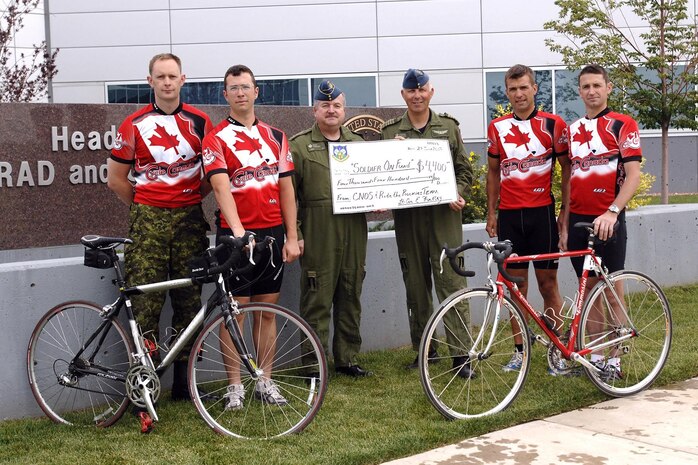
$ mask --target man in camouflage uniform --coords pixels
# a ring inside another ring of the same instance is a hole
[[[318,87],[315,94],[313,111],[316,122],[312,127],[289,139],[295,165],[294,182],[299,205],[299,223],[298,234],[301,253],[301,315],[315,330],[328,354],[329,326],[331,314],[334,322],[333,351],[336,372],[354,377],[362,377],[371,375],[354,362],[361,345],[360,325],[362,284],[365,274],[365,262],[367,238],[367,225],[364,213],[334,215],[332,209],[332,193],[329,166],[328,142],[362,141],[361,137],[353,133],[342,125],[345,119],[345,96],[332,82],[325,80]]]
[[[382,128],[381,139],[440,139],[449,141],[458,192],[457,200],[449,204],[393,210],[397,246],[406,289],[408,314],[413,348],[418,350],[422,333],[433,310],[432,295],[432,275],[438,299],[442,301],[451,294],[465,286],[464,279],[455,274],[449,265],[445,265],[443,274],[439,273],[439,260],[443,244],[453,247],[461,245],[463,240],[462,233],[461,211],[465,204],[463,197],[468,194],[472,181],[472,169],[466,156],[457,121],[447,114],[437,114],[429,109],[429,103],[434,94],[434,89],[429,81],[429,76],[421,70],[409,69],[404,76],[401,94],[407,105],[407,112],[400,117],[387,121]],[[468,378],[473,376],[468,359],[456,347],[462,347],[467,335],[463,324],[456,319],[449,327],[458,329],[455,334],[446,332],[454,367],[458,369],[459,376]],[[461,321],[469,322],[468,309],[459,309]],[[450,311],[446,318],[446,323],[458,315]],[[433,351],[427,356],[435,360],[439,355]],[[409,368],[416,368],[418,364],[416,358]]]
[[[150,61],[148,81],[154,92],[155,101],[126,118],[120,127],[111,157],[108,161],[108,185],[130,209],[129,224],[129,237],[135,242],[125,248],[126,278],[130,284],[143,284],[185,277],[189,274],[188,262],[193,256],[203,254],[209,243],[206,234],[208,227],[201,206],[202,197],[211,189],[206,182],[202,184],[201,141],[212,125],[208,115],[180,101],[180,90],[186,78],[181,72],[181,61],[177,56],[168,53],[157,55]],[[166,296],[164,292],[133,296],[134,312],[138,323],[148,339],[158,341],[160,315]],[[184,329],[201,305],[201,286],[194,286],[169,290],[173,312],[172,325],[177,332]],[[186,376],[188,352],[186,348],[174,365],[173,399],[189,399]],[[131,171],[135,179],[135,186],[127,178]]]

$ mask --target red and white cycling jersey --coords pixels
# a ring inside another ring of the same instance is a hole
[[[550,205],[553,201],[551,190],[555,158],[568,155],[567,125],[559,116],[535,110],[527,120],[521,120],[512,114],[506,115],[492,121],[488,128],[488,156],[500,159],[500,201],[499,208],[505,210],[540,207]]]
[[[162,208],[175,208],[195,205],[201,202],[200,190],[202,174],[201,153],[202,141],[206,133],[212,129],[212,123],[206,114],[187,104],[181,104],[173,114],[166,114],[154,104],[150,104],[126,118],[120,127],[112,150],[111,159],[121,163],[132,164],[135,181],[134,202]]]
[[[246,229],[270,228],[282,224],[278,178],[293,174],[294,167],[286,136],[283,131],[257,120],[250,129],[229,117],[219,124],[204,138],[202,158],[207,179],[217,173],[225,173],[229,176],[232,192],[241,222]],[[221,228],[229,227],[222,214],[218,213]]]
[[[624,162],[641,161],[642,157],[638,124],[629,116],[617,113],[606,109],[593,119],[584,117],[574,122],[570,127],[570,157],[572,165],[572,172],[570,190],[570,211],[581,215],[602,215],[613,202],[625,180]]]

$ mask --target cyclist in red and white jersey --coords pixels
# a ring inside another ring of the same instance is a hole
[[[627,237],[625,225],[625,207],[635,193],[640,183],[642,155],[638,125],[630,116],[614,112],[607,107],[608,97],[613,88],[606,70],[599,65],[588,65],[579,74],[579,93],[585,104],[586,115],[570,125],[570,158],[572,165],[570,189],[570,205],[567,222],[573,224],[580,222],[593,222],[596,236],[603,241],[612,238],[615,224],[619,222],[615,237],[605,245],[600,246],[597,251],[610,272],[624,268]],[[566,245],[569,250],[585,249],[587,244],[586,230],[569,230],[569,237]],[[579,277],[582,271],[582,259],[572,259]]]
[[[259,92],[253,72],[245,65],[234,65],[224,75],[224,95],[230,106],[229,116],[214,128],[206,137],[203,144],[203,160],[205,173],[211,184],[219,206],[217,213],[217,239],[223,235],[241,236],[246,231],[252,231],[259,237],[272,236],[276,239],[273,258],[276,268],[268,267],[264,270],[253,270],[244,279],[255,280],[254,284],[242,290],[229,286],[240,303],[255,302],[277,303],[283,275],[283,264],[296,260],[300,254],[297,236],[297,220],[296,201],[292,180],[294,167],[286,136],[282,131],[258,120],[255,115],[254,104]],[[262,354],[274,354],[276,328],[272,314],[269,321],[255,321],[255,331],[261,330],[257,350],[260,357],[259,364],[265,373],[255,385],[254,396],[267,403],[285,406],[287,402],[271,378],[272,361]],[[246,393],[241,383],[239,370],[233,368],[228,372],[230,383],[226,396],[226,409],[236,410],[242,408]],[[230,342],[222,344],[229,366],[238,364]],[[221,336],[225,341],[229,340],[229,333],[222,327]],[[266,258],[258,261],[263,266],[269,263]]]
[[[625,217],[625,207],[632,198],[640,185],[642,155],[638,124],[629,116],[611,111],[607,106],[612,87],[607,72],[603,67],[593,64],[583,68],[578,76],[579,92],[585,105],[586,115],[570,125],[570,157],[572,165],[572,173],[570,187],[570,207],[565,222],[572,226],[578,222],[593,222],[595,235],[606,243],[595,246],[596,253],[610,273],[625,268],[627,237]],[[571,227],[565,247],[570,250],[581,250],[587,247],[587,230]],[[618,378],[622,377],[619,354],[615,353],[606,360],[601,354],[591,354],[591,361],[604,368],[601,364],[609,365],[616,369],[606,372]],[[577,275],[581,277],[583,269],[583,257],[571,258]],[[599,279],[591,276],[587,281],[586,289],[591,289]],[[603,315],[589,320],[603,322]],[[620,283],[616,291],[622,296],[623,290]],[[598,322],[596,330],[603,331],[602,324]],[[616,222],[619,226],[614,233]]]
[[[209,245],[206,233],[209,228],[201,207],[202,198],[210,191],[210,186],[202,180],[201,145],[205,134],[213,128],[209,117],[199,110],[180,101],[180,91],[186,79],[181,70],[181,60],[173,54],[165,53],[151,58],[147,81],[153,89],[155,101],[132,114],[120,126],[108,165],[108,185],[130,209],[129,236],[135,243],[125,247],[125,268],[127,281],[134,284],[148,283],[188,277],[190,257],[202,254]],[[164,292],[133,296],[135,316],[144,333],[157,341],[160,315],[166,296]],[[197,286],[169,290],[173,310],[172,325],[176,331],[184,329],[200,306],[201,287]],[[181,358],[174,362],[173,400],[189,399],[186,371],[188,350],[183,350]],[[134,176],[135,185],[128,180],[129,172]]]
[[[520,255],[527,255],[558,252],[560,234],[565,234],[561,224],[555,220],[555,201],[551,191],[554,167],[557,159],[562,167],[562,200],[564,205],[566,196],[570,170],[568,155],[567,127],[561,117],[536,109],[535,96],[538,90],[533,70],[525,65],[515,65],[509,69],[505,75],[506,94],[512,107],[512,113],[493,120],[488,127],[488,159],[487,188],[488,210],[486,230],[490,237],[498,236],[499,240],[512,240],[514,252]],[[534,262],[535,275],[549,322],[554,327],[559,327],[562,322],[560,311],[563,302],[558,289],[557,272],[558,264],[556,260]],[[514,327],[515,337],[515,350],[510,362],[504,367],[504,371],[519,371],[523,360],[523,346],[518,328]],[[510,274],[526,279],[519,287],[523,295],[527,296],[528,284],[528,262],[508,265]]]

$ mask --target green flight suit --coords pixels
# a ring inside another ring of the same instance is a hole
[[[442,301],[454,292],[466,286],[465,279],[457,275],[445,261],[443,274],[440,273],[439,261],[443,243],[453,248],[463,243],[461,213],[450,209],[448,203],[440,205],[393,210],[397,246],[406,289],[408,314],[413,348],[417,350],[426,324],[433,311],[432,292],[432,276],[438,299]],[[472,170],[463,145],[457,121],[447,114],[437,114],[430,110],[430,119],[422,133],[413,127],[406,113],[400,117],[386,121],[382,128],[381,138],[388,141],[398,135],[405,138],[426,139],[447,139],[450,146],[458,192],[463,198],[467,198],[473,178]],[[450,317],[456,317],[455,312],[450,312],[445,322],[452,328],[459,328],[455,335],[447,331],[451,355],[463,355],[462,351],[457,350],[466,340],[465,327],[457,320],[449,324]],[[467,308],[459,308],[462,320],[469,323],[469,312]]]
[[[289,141],[294,163],[294,185],[299,205],[298,215],[299,223],[298,239],[304,241],[304,252],[301,258],[301,287],[300,314],[316,332],[328,354],[329,326],[331,313],[333,318],[334,333],[332,346],[335,366],[348,366],[354,364],[354,359],[361,346],[360,326],[362,285],[365,274],[365,262],[367,242],[367,223],[364,213],[334,215],[332,209],[332,195],[327,141],[316,124],[312,127],[294,136]],[[342,126],[340,141],[360,141],[364,139]]]

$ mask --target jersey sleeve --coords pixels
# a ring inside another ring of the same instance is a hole
[[[209,133],[204,139],[202,145],[202,161],[204,173],[207,180],[210,180],[211,175],[218,173],[228,173],[228,168],[225,156],[225,151],[221,139],[217,137],[212,133]]]
[[[487,136],[487,153],[489,157],[496,158],[500,158],[499,139],[497,130],[493,122],[491,122],[488,127]]]
[[[569,154],[569,129],[566,123],[560,118],[556,118],[554,129],[554,134],[553,149],[555,157],[566,156]]]
[[[111,154],[112,159],[118,162],[130,164],[134,164],[136,152],[135,149],[135,130],[131,118],[127,118],[121,125],[118,130]]]
[[[619,149],[621,157],[624,161],[641,161],[642,157],[639,128],[636,121],[631,118],[627,118],[620,131],[619,138]]]
[[[280,177],[288,176],[294,173],[294,165],[293,156],[290,150],[288,140],[285,133],[282,133],[282,141],[278,160],[279,164],[279,168],[278,172]]]

